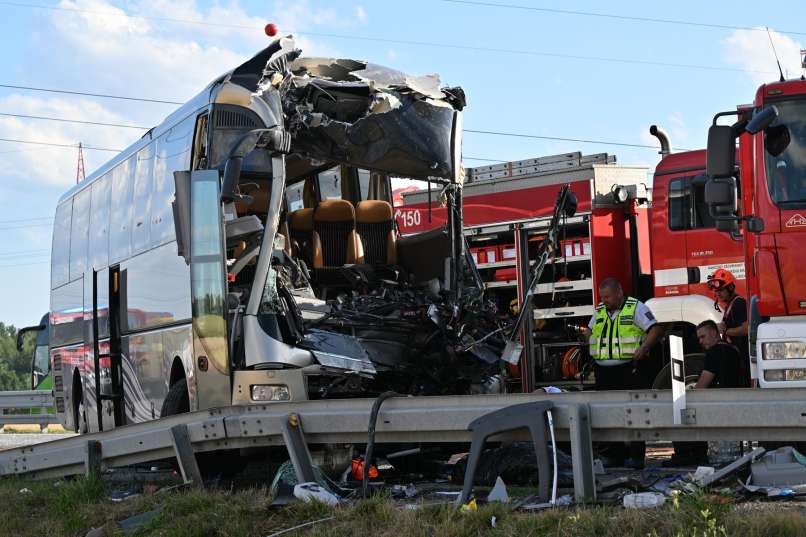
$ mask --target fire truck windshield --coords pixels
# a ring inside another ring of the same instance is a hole
[[[806,205],[806,100],[777,101],[775,105],[779,111],[778,120],[764,131],[765,155],[768,188],[773,201],[780,206],[788,208],[796,208]]]

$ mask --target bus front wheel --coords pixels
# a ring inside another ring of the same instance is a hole
[[[181,378],[171,385],[162,406],[161,417],[165,417],[189,412],[189,396],[186,384],[185,378]]]

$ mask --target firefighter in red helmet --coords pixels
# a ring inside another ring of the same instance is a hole
[[[718,268],[708,278],[708,288],[715,293],[715,304],[718,309],[723,312],[723,317],[721,322],[717,324],[720,334],[724,340],[737,347],[741,354],[740,375],[742,386],[750,386],[748,328],[748,316],[746,300],[736,292],[736,279],[731,272],[723,268]]]

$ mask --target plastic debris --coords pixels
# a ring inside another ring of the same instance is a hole
[[[29,494],[33,492],[31,490],[27,488],[22,488],[24,489],[20,489],[19,492],[21,494]]]
[[[594,474],[597,475],[601,475],[605,474],[605,468],[602,462],[602,460],[598,458],[594,460]]]
[[[417,489],[412,483],[407,485],[393,485],[391,491],[392,496],[395,498],[411,498],[415,497],[418,493]]]
[[[465,504],[461,506],[460,511],[463,512],[470,512],[477,511],[478,508],[477,503],[475,499],[471,499],[470,501]]]
[[[496,516],[492,516],[491,519],[491,526],[492,528],[496,528],[496,522],[497,520]]]
[[[691,480],[697,483],[702,482],[705,478],[714,474],[715,472],[715,468],[707,466],[698,466],[695,472],[691,476]]]
[[[330,506],[335,506],[339,504],[341,498],[321,487],[318,483],[312,482],[297,484],[294,488],[294,496],[299,499],[307,503],[314,501],[318,501]]]
[[[792,447],[786,446],[767,453],[751,465],[752,485],[764,487],[791,487],[806,486],[806,467],[803,462],[803,456]]]
[[[755,460],[766,452],[764,448],[755,448],[752,452],[748,453],[724,467],[716,471],[712,474],[704,477],[697,483],[701,486],[707,486],[720,480],[737,471],[747,464]]]
[[[143,492],[144,488],[142,484],[132,484],[120,488],[112,492],[109,497],[109,500],[113,502],[121,502],[139,496]]]
[[[490,492],[487,498],[487,502],[509,503],[510,499],[507,492],[506,485],[499,475],[496,479],[495,485]]]
[[[635,508],[639,509],[654,508],[662,506],[665,502],[665,495],[657,492],[642,492],[644,493],[629,494],[623,497],[623,506],[626,508]]]

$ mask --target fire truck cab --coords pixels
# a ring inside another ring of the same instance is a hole
[[[730,233],[743,231],[746,236],[744,256],[747,274],[750,314],[750,350],[754,373],[761,387],[806,387],[806,281],[802,276],[800,265],[804,257],[801,243],[806,239],[806,80],[781,81],[760,86],[752,106],[739,106],[736,111],[717,114],[708,134],[706,201],[710,204],[718,229]],[[732,125],[719,124],[725,116],[738,118]],[[735,162],[735,150],[738,137],[740,163]]]

